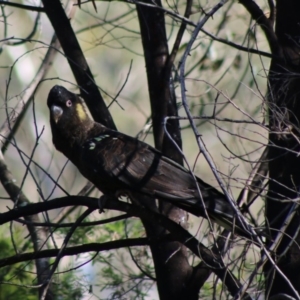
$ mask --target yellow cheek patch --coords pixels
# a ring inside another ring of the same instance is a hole
[[[87,117],[87,115],[82,104],[77,103],[76,106],[76,111],[78,116],[80,120],[84,121]]]

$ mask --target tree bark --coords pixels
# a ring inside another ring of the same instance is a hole
[[[300,104],[300,48],[299,44],[300,30],[300,2],[296,0],[277,0],[276,26],[275,31],[281,51],[281,55],[272,58],[269,74],[269,88],[268,99],[270,119],[269,150],[269,189],[266,201],[266,217],[273,242],[284,223],[287,216],[291,210],[297,209],[296,213],[286,230],[286,234],[276,251],[274,257],[278,266],[298,292],[300,292],[300,278],[299,274],[300,260],[300,252],[299,247],[300,237],[298,233],[300,220],[298,210],[293,201],[299,197],[300,179],[300,158],[298,154],[300,150],[299,138],[300,134],[299,126]],[[281,292],[294,297],[295,295],[287,281],[277,272],[271,264],[266,264],[264,270],[266,278],[266,299]]]
[[[165,135],[164,120],[166,116],[178,116],[174,87],[171,74],[165,74],[171,70],[166,67],[169,55],[165,25],[164,14],[161,10],[138,5],[137,8],[146,65],[148,83],[151,106],[155,147],[163,152],[167,156],[181,164],[183,160],[181,155],[176,148],[171,140]],[[193,275],[193,268],[189,265],[187,250],[185,246],[178,242],[167,242],[163,244],[150,246],[151,248],[156,273],[158,290],[161,300],[168,299],[198,299],[199,287],[187,289]],[[186,212],[167,203],[160,203],[159,208],[163,214],[184,227],[187,227],[187,214]],[[173,120],[168,122],[167,129],[169,133],[181,149],[181,138],[179,120]],[[148,237],[162,236],[168,233],[166,230],[156,224],[143,221]],[[161,2],[157,0],[156,4],[161,6]]]

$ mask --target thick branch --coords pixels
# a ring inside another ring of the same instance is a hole
[[[64,249],[63,256],[68,256],[91,252],[99,252],[112,250],[122,248],[137,246],[145,246],[151,243],[155,243],[155,241],[151,241],[146,238],[130,238],[132,239],[117,240],[104,243],[90,243],[78,246],[68,247]],[[2,259],[0,259],[0,268],[6,266],[11,265],[22,262],[31,260],[44,258],[57,257],[58,253],[59,253],[60,249],[50,249],[46,250],[42,250],[36,253],[35,252],[27,253],[16,255]]]
[[[257,4],[257,3],[252,0],[240,0],[239,2],[245,7],[252,17],[260,26],[263,31],[264,32],[269,44],[272,54],[278,57],[282,57],[282,50],[278,42],[278,39],[275,33],[273,28],[273,24],[272,20],[267,18],[264,13],[261,9]]]
[[[61,3],[59,0],[43,0],[44,8],[47,15],[56,33],[76,80],[79,86],[82,95],[94,119],[99,122],[112,129],[116,129],[112,118],[99,91],[94,79],[75,34],[71,26],[70,21],[66,15]]]

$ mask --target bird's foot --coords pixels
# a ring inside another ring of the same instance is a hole
[[[107,202],[107,201],[111,200],[118,201],[120,197],[127,195],[127,192],[122,191],[118,191],[112,194],[110,193],[107,194],[104,194],[98,198],[98,202],[99,212],[100,214],[104,212],[104,208]]]
[[[107,195],[102,195],[98,200],[99,214],[100,212],[100,214],[105,212],[104,209],[106,203],[108,199]]]

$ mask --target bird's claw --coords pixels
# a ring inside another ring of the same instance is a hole
[[[107,196],[106,195],[102,195],[98,200],[99,214],[106,212],[104,210],[104,208],[107,200]]]

